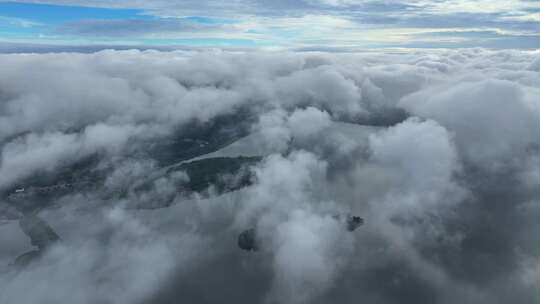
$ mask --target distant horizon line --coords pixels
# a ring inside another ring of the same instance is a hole
[[[382,46],[378,47],[374,46],[342,47],[337,46],[333,47],[319,47],[315,46],[297,47],[285,47],[277,46],[273,47],[263,46],[256,46],[248,47],[242,46],[184,45],[180,44],[176,45],[158,45],[98,44],[72,44],[74,45],[60,44],[22,43],[0,42],[0,54],[25,53],[55,53],[62,52],[85,53],[94,53],[107,50],[124,51],[132,50],[147,51],[192,51],[219,50],[228,51],[251,52],[261,51],[270,52],[290,51],[291,52],[316,52],[339,53],[348,53],[365,52],[389,50],[394,51],[421,50],[464,50],[471,49],[492,50],[496,51],[509,50],[538,51],[540,47],[488,47],[474,46],[464,47],[458,46],[452,47],[430,46]]]

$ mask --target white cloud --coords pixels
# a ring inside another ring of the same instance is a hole
[[[540,114],[537,101],[540,94],[538,90],[524,87],[518,84],[507,81],[495,80],[484,80],[480,81],[470,80],[452,84],[433,88],[410,95],[402,101],[402,105],[414,114],[436,120],[455,134],[456,141],[465,158],[473,163],[489,167],[510,160],[526,150],[530,145],[537,144],[538,140],[534,130],[540,127]]]
[[[383,168],[383,174],[387,176],[388,186],[388,195],[384,210],[391,216],[401,213],[419,214],[445,212],[444,209],[463,200],[465,192],[454,182],[454,176],[461,171],[460,164],[456,150],[454,146],[452,137],[449,132],[434,121],[427,121],[423,122],[416,119],[411,119],[379,134],[370,136],[370,146],[373,161]]]

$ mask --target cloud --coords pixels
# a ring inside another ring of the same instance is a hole
[[[457,153],[453,143],[452,137],[447,130],[433,121],[422,122],[416,119],[410,119],[386,131],[370,137],[370,148],[372,152],[372,158],[374,163],[383,167],[389,187],[387,201],[385,206],[386,210],[381,212],[395,212],[396,215],[402,212],[415,213],[421,215],[425,213],[440,212],[446,208],[445,204],[458,202],[463,200],[464,192],[454,181],[454,176],[460,172],[460,165]]]
[[[119,154],[130,139],[139,135],[144,132],[146,136],[150,136],[152,132],[151,128],[127,126],[112,126],[103,124],[89,125],[79,134],[66,134],[58,132],[46,133],[38,135],[32,133],[20,139],[11,142],[5,145],[2,150],[0,170],[1,175],[0,182],[0,188],[8,186],[14,182],[41,172],[51,172],[61,166],[66,166],[97,153],[104,153],[109,156]]]
[[[538,143],[533,130],[540,126],[540,114],[534,101],[537,97],[539,92],[535,89],[527,89],[519,85],[508,81],[496,80],[487,80],[477,81],[471,80],[467,82],[461,82],[446,89],[442,88],[416,93],[405,98],[402,102],[406,109],[417,115],[428,118],[435,119],[456,134],[456,141],[462,152],[463,157],[475,164],[483,165],[487,167],[511,160],[522,153],[529,147]]]
[[[70,241],[66,240],[48,252],[42,259],[41,264],[32,266],[29,270],[18,273],[5,273],[1,279],[4,291],[0,297],[3,303],[15,301],[22,303],[44,302],[43,303],[71,301],[82,303],[102,302],[107,303],[132,303],[138,301],[162,283],[162,279],[171,269],[176,261],[189,258],[197,249],[202,250],[203,244],[193,235],[185,234],[183,240],[166,237],[155,239],[155,232],[135,217],[119,209],[110,209],[92,216],[76,217],[71,213],[68,218],[55,222],[59,226],[59,222],[76,222],[89,224],[92,228],[83,232],[89,238]],[[172,252],[177,246],[186,246],[191,248],[192,252],[184,251],[181,256]],[[29,282],[33,282],[31,292],[27,292]],[[100,235],[105,238],[100,240]]]
[[[124,19],[118,20],[96,19],[81,20],[67,23],[61,26],[57,31],[65,34],[86,36],[117,37],[130,37],[151,34],[181,33],[206,32],[224,30],[226,26],[213,23],[207,23],[197,22],[189,18],[177,19],[179,18],[167,18],[165,19]]]
[[[6,26],[13,26],[25,28],[31,28],[33,27],[40,26],[43,24],[29,20],[28,20],[21,18],[16,18],[10,17],[0,16],[0,24],[2,24]]]
[[[261,115],[258,124],[254,127],[254,131],[257,132],[257,143],[252,144],[262,146],[262,150],[278,152],[282,152],[287,150],[291,142],[301,143],[307,140],[311,140],[320,133],[320,131],[328,127],[332,124],[331,119],[329,114],[314,107],[309,107],[305,109],[297,109],[290,114],[282,109],[277,109],[268,113]]]
[[[0,264],[0,303],[54,303],[68,301],[79,303],[205,303],[223,301],[238,303],[417,303],[427,300],[434,303],[533,303],[538,301],[538,231],[540,170],[538,147],[540,76],[535,69],[538,51],[468,49],[450,50],[353,51],[347,53],[198,50],[170,51],[104,51],[93,53],[10,54],[0,56],[0,188],[0,261],[8,263],[29,250],[29,242],[18,228],[16,220],[31,211],[47,222],[62,240],[23,270]],[[249,137],[235,141],[237,157],[244,143],[262,156],[250,169],[252,181],[241,190],[220,195],[209,190],[205,195],[178,192],[178,183],[194,177],[184,171],[172,172],[178,162],[217,150],[251,131]],[[94,185],[33,201],[5,196],[44,174],[48,183],[71,168],[96,180]],[[235,246],[239,232],[255,227],[263,245],[258,253],[245,253]],[[334,215],[351,213],[365,218],[366,224],[353,233],[346,231]],[[305,6],[348,6],[349,2],[306,3]],[[148,202],[154,209],[138,209],[138,202]]]

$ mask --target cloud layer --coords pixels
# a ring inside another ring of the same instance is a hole
[[[540,244],[536,236],[539,216],[540,140],[534,131],[540,127],[539,52],[472,49],[382,53],[174,51],[106,51],[90,54],[65,53],[0,55],[0,190],[8,194],[41,176],[48,178],[88,163],[87,176],[103,176],[103,184],[24,204],[3,194],[0,204],[0,303],[212,303],[220,301],[243,303],[458,303],[533,303],[540,300]],[[241,190],[221,195],[212,189],[200,194],[178,192],[175,183],[192,178],[186,173],[164,174],[159,155],[187,144],[202,147],[213,144],[212,134],[221,126],[220,132],[238,128],[253,134],[237,143],[236,153],[242,154],[241,144],[251,143],[263,158],[250,169],[254,181]],[[63,239],[23,270],[6,266],[32,247],[16,229],[16,220],[28,212],[37,213]],[[246,253],[235,247],[238,233],[255,226],[263,246],[259,253]],[[352,234],[343,229],[335,214],[360,214],[367,223]],[[305,3],[306,5],[348,7],[353,1]],[[168,207],[149,210],[134,208],[142,201]]]

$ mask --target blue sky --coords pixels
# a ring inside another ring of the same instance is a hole
[[[156,0],[152,1],[132,0],[45,0],[41,1],[0,1],[0,44],[37,44],[63,46],[85,45],[136,46],[208,46],[231,47],[298,48],[357,48],[380,47],[483,47],[506,48],[540,48],[540,0],[377,0],[227,0]]]

